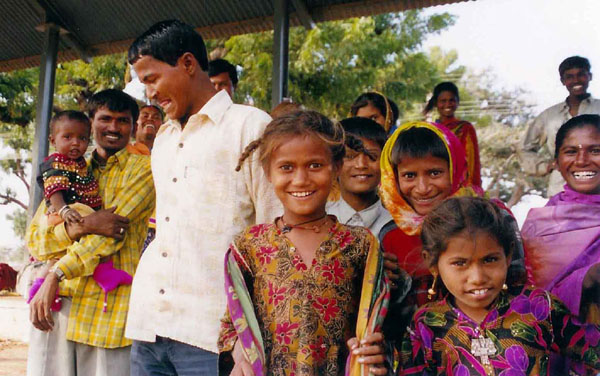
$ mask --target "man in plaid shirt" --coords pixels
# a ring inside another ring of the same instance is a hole
[[[80,224],[60,224],[56,228],[44,224],[43,217],[45,209],[42,203],[33,220],[27,237],[29,249],[34,257],[41,260],[57,259],[31,303],[30,318],[34,327],[30,346],[28,375],[129,375],[129,356],[131,341],[124,337],[131,285],[121,282],[126,273],[133,277],[146,235],[148,220],[155,206],[155,192],[148,156],[130,154],[127,148],[132,127],[139,113],[136,102],[126,94],[118,90],[108,89],[95,94],[90,100],[89,111],[96,148],[92,154],[88,167],[98,182],[104,209],[86,216]],[[102,282],[95,273],[97,266],[111,263],[116,272]],[[60,282],[62,309],[56,313],[50,311]],[[105,285],[112,285],[112,290]]]

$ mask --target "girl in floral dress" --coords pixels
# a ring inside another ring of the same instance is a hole
[[[497,206],[482,198],[450,198],[431,212],[424,221],[421,234],[425,258],[434,277],[431,293],[441,290],[446,298],[426,305],[416,312],[402,346],[399,375],[498,375],[502,376],[525,375],[550,375],[549,358],[551,352],[560,352],[565,356],[585,363],[585,374],[596,374],[600,369],[600,328],[591,324],[581,324],[562,302],[545,290],[533,287],[507,286],[507,273],[516,239],[514,231]]]
[[[226,374],[226,368],[233,366],[232,375],[339,375],[344,373],[348,352],[345,343],[352,336],[361,339],[379,329],[385,315],[389,291],[375,237],[365,228],[342,225],[335,217],[326,215],[325,206],[333,181],[343,161],[346,145],[360,152],[369,153],[358,140],[344,134],[340,125],[313,111],[301,111],[274,119],[267,127],[262,137],[250,144],[240,158],[240,164],[257,149],[265,172],[284,208],[283,215],[273,222],[249,227],[233,240],[225,260],[225,286],[229,307],[223,320],[219,342],[221,374]],[[376,374],[385,374],[385,369],[375,366],[370,370]]]

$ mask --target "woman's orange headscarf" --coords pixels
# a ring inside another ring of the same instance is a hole
[[[396,167],[391,160],[392,149],[399,135],[412,128],[426,128],[435,133],[442,141],[446,147],[449,158],[449,170],[452,187],[450,196],[472,196],[483,195],[481,187],[472,187],[466,186],[466,179],[467,163],[464,149],[459,139],[447,128],[431,123],[420,121],[404,123],[389,137],[383,149],[380,161],[381,171],[381,182],[379,193],[383,204],[390,213],[397,226],[408,235],[415,235],[419,233],[424,216],[418,214],[414,210],[402,196],[398,188]]]

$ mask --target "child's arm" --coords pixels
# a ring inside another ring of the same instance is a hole
[[[582,325],[561,301],[553,296],[551,296],[551,307],[550,316],[552,324],[552,329],[554,337],[554,342],[551,348],[578,362],[582,362],[588,367],[596,371],[600,371],[600,337],[600,326],[587,323]]]
[[[55,191],[50,197],[50,202],[52,206],[62,219],[68,223],[80,223],[82,220],[82,216],[75,210],[70,208],[66,203],[63,196],[62,191]]]

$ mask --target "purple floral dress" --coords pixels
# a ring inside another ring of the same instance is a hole
[[[417,311],[402,345],[399,375],[453,375],[457,376],[480,375],[518,376],[533,375],[551,375],[548,361],[551,351],[558,352],[583,363],[578,371],[580,375],[595,375],[600,369],[600,327],[588,324],[580,324],[563,303],[542,289],[532,288],[517,288],[516,294],[501,293],[494,308],[488,314],[481,324],[474,322],[446,299],[426,305]],[[472,339],[486,338],[492,348],[492,355],[486,358],[490,364],[486,365],[485,357],[473,355],[471,347]]]

